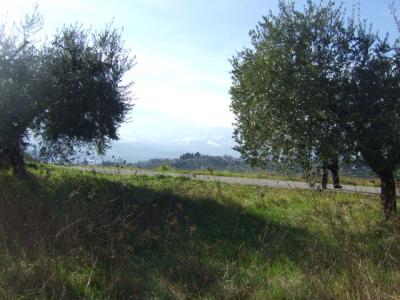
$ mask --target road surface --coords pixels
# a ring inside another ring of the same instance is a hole
[[[103,173],[110,174],[154,176],[160,175],[178,177],[184,177],[196,180],[220,182],[223,183],[241,185],[252,185],[270,187],[279,188],[296,189],[311,190],[319,188],[318,183],[312,188],[309,183],[298,181],[291,181],[255,178],[233,177],[206,175],[185,174],[153,171],[147,170],[139,170],[107,168],[97,167],[74,167],[74,168],[82,171]],[[348,185],[343,185],[342,191],[369,194],[380,194],[380,188],[376,187],[372,187]],[[332,185],[328,185],[328,190],[334,190]]]

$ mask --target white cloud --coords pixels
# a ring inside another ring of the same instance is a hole
[[[137,120],[136,110],[139,114],[141,109],[161,113],[177,119],[190,121],[206,127],[230,127],[233,120],[233,116],[229,109],[230,98],[227,92],[230,84],[230,78],[225,66],[226,62],[211,53],[203,53],[192,44],[189,38],[177,37],[173,35],[169,38],[154,41],[147,37],[143,39],[143,34],[148,32],[147,27],[151,28],[159,26],[161,21],[145,14],[142,16],[138,14],[139,19],[132,23],[128,23],[124,35],[128,46],[137,57],[137,64],[127,76],[127,81],[134,80],[133,93],[138,100],[132,114],[132,120]],[[31,11],[34,3],[38,2],[40,11],[45,17],[45,33],[54,32],[56,26],[76,21],[95,26],[100,20],[107,21],[113,17],[112,13],[124,15],[117,4],[112,12],[108,10],[112,5],[108,4],[91,12],[94,1],[71,0],[67,1],[43,0],[15,0],[2,2],[2,10],[9,12],[10,19],[20,19],[27,12]],[[147,6],[170,5],[170,1],[164,0],[150,0],[143,5]],[[121,127],[122,137],[127,128],[137,125],[128,123]],[[117,17],[116,22],[122,21],[127,19]],[[172,126],[172,124],[165,124],[165,126]],[[142,27],[138,28],[139,23]]]
[[[2,17],[6,16],[9,20],[14,21],[16,21],[22,18],[25,14],[27,12],[33,8],[34,3],[29,1],[16,0],[14,1],[4,1],[1,5],[1,11]]]
[[[31,1],[33,2],[37,2],[41,8],[43,5],[43,7],[50,8],[56,10],[61,10],[70,12],[74,12],[78,11],[81,12],[89,7],[85,1],[73,0],[59,0],[57,1],[53,0],[41,0],[37,1]]]
[[[203,67],[197,62],[189,62],[171,55],[153,51],[145,51],[141,52],[136,52],[137,56],[137,64],[134,69],[133,76],[135,81],[134,90],[134,94],[138,99],[136,103],[138,107],[150,110],[161,112],[177,118],[188,120],[208,126],[230,127],[233,120],[233,116],[229,109],[230,99],[228,93],[230,83],[229,79],[229,75],[213,74]]]
[[[136,105],[147,110],[159,111],[174,117],[191,121],[209,126],[228,127],[231,125],[233,119],[229,109],[229,100],[228,96],[215,95],[211,93],[203,92],[199,90],[189,90],[175,86],[159,85],[153,88],[151,84],[136,84],[136,94],[139,99]]]
[[[207,144],[220,148],[222,146],[220,145],[219,144],[212,141],[207,141]]]

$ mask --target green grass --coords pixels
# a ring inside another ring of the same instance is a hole
[[[155,171],[169,173],[185,174],[200,175],[210,175],[228,177],[240,177],[247,178],[264,179],[298,181],[306,181],[304,176],[296,175],[286,175],[277,173],[267,172],[262,173],[254,172],[235,172],[216,170],[185,170],[172,168],[165,165],[160,165],[160,167],[150,171]],[[361,186],[380,187],[380,178],[365,178],[352,176],[348,176],[340,175],[340,183],[347,185]],[[321,178],[313,175],[312,180],[316,182],[320,182]],[[123,166],[119,168],[130,170],[139,170],[139,168],[132,168]],[[118,169],[117,167],[113,167],[109,166],[106,167],[102,166],[101,168],[105,168]],[[330,175],[327,182],[332,184],[332,179]]]
[[[174,170],[175,172],[182,173],[192,173],[202,175],[208,175],[212,174],[216,176],[239,177],[249,178],[266,179],[280,180],[301,181],[305,181],[305,178],[303,176],[295,175],[285,175],[276,173],[276,174],[267,172],[263,173],[235,172],[222,171],[214,170],[198,170],[192,171]],[[362,186],[380,186],[380,182],[378,178],[366,178],[346,176],[340,176],[341,184],[353,185]],[[318,182],[322,179],[313,175],[315,181]],[[331,180],[333,178],[329,178],[329,183],[332,183]]]
[[[388,222],[381,222],[378,197],[343,193],[313,193],[309,191],[286,190],[249,186],[239,186],[190,180],[186,178],[111,175],[34,165],[31,169],[33,177],[23,183],[6,172],[0,174],[0,299],[75,299],[79,298],[102,299],[399,299],[400,293],[400,220],[396,216]]]

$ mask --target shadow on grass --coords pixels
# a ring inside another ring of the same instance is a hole
[[[67,298],[82,297],[117,299],[161,297],[166,298],[188,298],[210,295],[217,297],[226,294],[221,282],[227,276],[233,278],[256,261],[267,266],[278,259],[288,260],[306,273],[315,265],[326,269],[338,256],[338,250],[307,230],[268,220],[230,201],[206,196],[188,196],[176,189],[185,179],[132,177],[117,178],[110,175],[90,174],[53,172],[44,170],[41,174],[26,182],[21,182],[5,174],[1,175],[0,212],[1,235],[4,242],[0,267],[8,264],[16,266],[1,274],[3,293],[11,290],[17,295],[23,295],[28,291],[36,291],[36,295],[57,298],[62,294]],[[231,293],[232,298],[246,298],[253,294],[251,287],[245,286]],[[150,183],[156,181],[158,185],[154,188]],[[261,265],[259,272],[264,271]]]

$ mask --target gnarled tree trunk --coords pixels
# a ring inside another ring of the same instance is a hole
[[[378,174],[381,180],[381,198],[383,214],[386,219],[389,218],[392,213],[397,211],[396,194],[396,189],[394,177],[393,170],[388,170],[381,172]]]
[[[21,176],[19,177],[25,178],[27,177],[27,173],[25,164],[23,156],[23,151],[21,145],[17,142],[13,142],[4,147],[2,154],[3,154],[2,163],[5,167],[11,167],[16,175]]]

